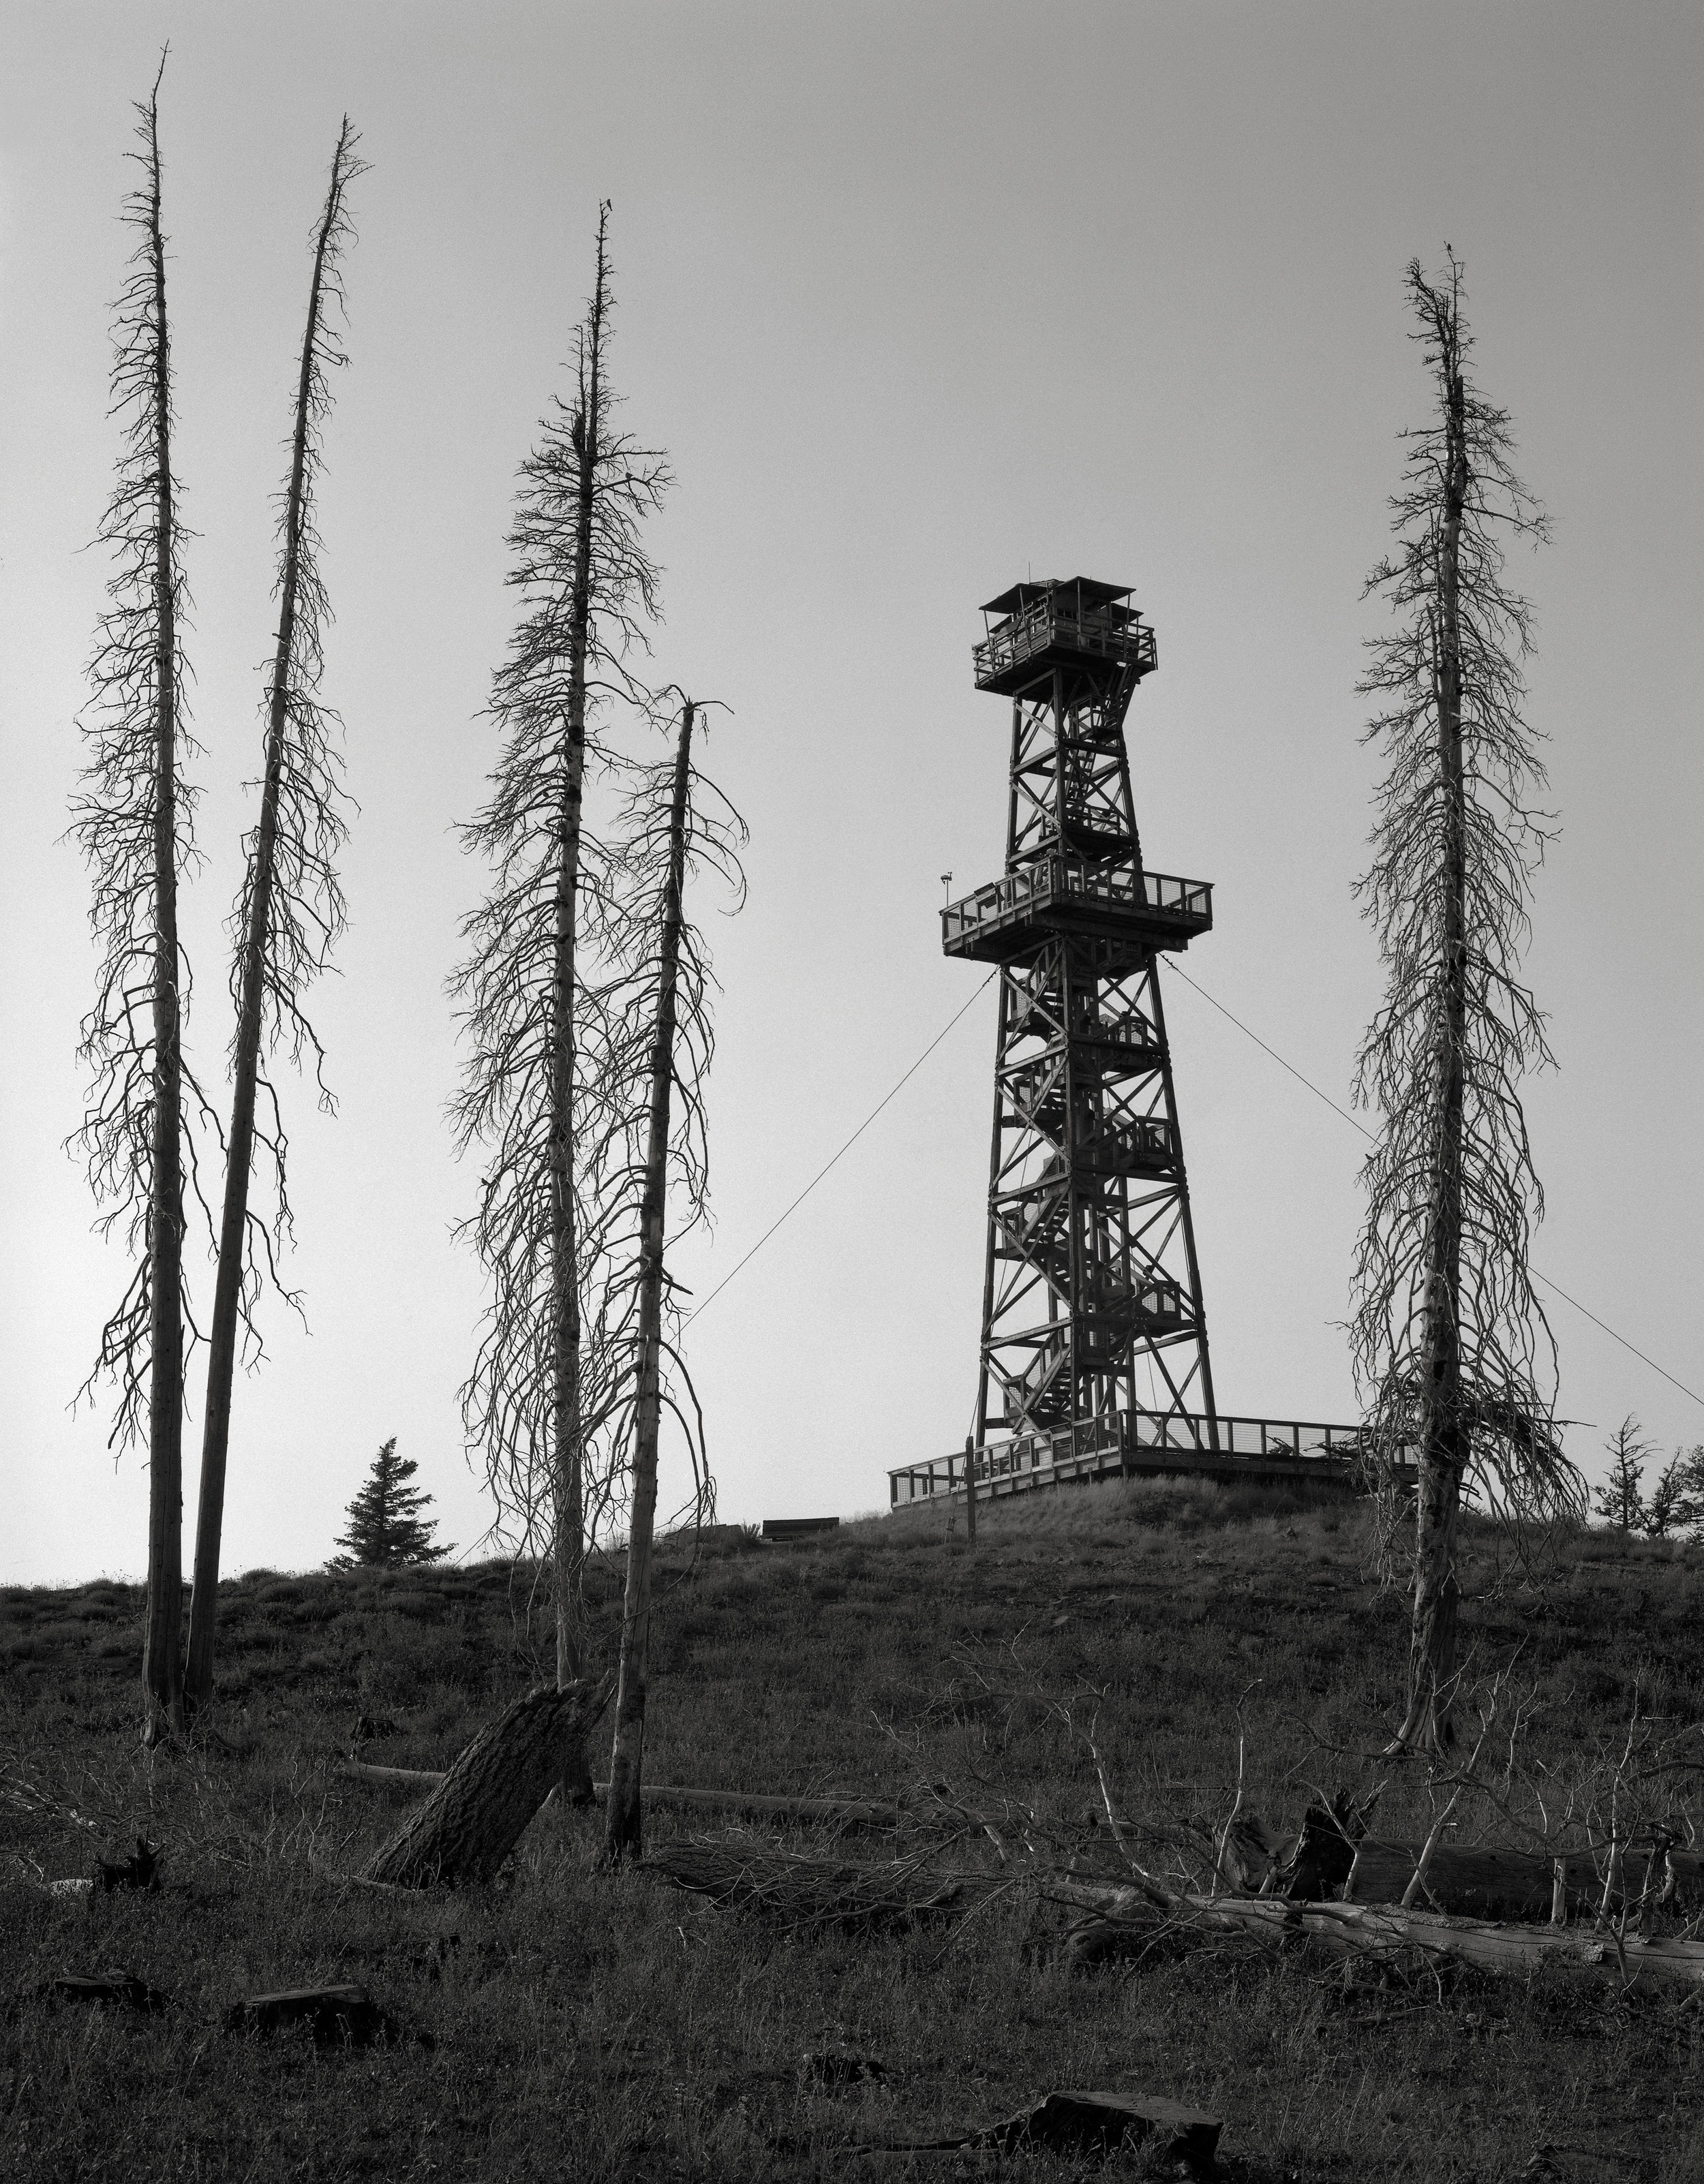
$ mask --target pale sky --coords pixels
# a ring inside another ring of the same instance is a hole
[[[0,1581],[141,1573],[147,1473],[108,1454],[108,1415],[67,1408],[124,1274],[62,1148],[80,1113],[76,1022],[92,994],[85,878],[63,836],[103,568],[87,549],[110,482],[109,314],[135,100],[170,39],[160,98],[206,855],[185,923],[198,982],[192,1049],[215,1082],[229,1030],[223,923],[269,653],[271,504],[308,280],[307,243],[341,114],[364,142],[342,375],[321,514],[335,612],[325,693],[343,713],[359,805],[345,873],[353,926],[317,1011],[337,1120],[289,1103],[310,1334],[269,1312],[270,1362],[238,1382],[224,1563],[310,1567],[323,1560],[374,1450],[392,1434],[470,1549],[491,1517],[466,1463],[455,1401],[481,1302],[450,1224],[473,1202],[442,1119],[457,1052],[443,985],[483,874],[459,850],[494,738],[479,713],[511,622],[503,542],[518,466],[567,352],[588,282],[598,199],[612,198],[626,425],[680,482],[653,535],[667,614],[658,673],[729,706],[710,765],[751,822],[751,904],[736,923],[711,918],[724,993],[712,1137],[718,1229],[680,1272],[705,1293],[761,1234],[972,994],[976,968],[939,950],[943,872],[958,894],[999,870],[1008,712],[972,688],[977,604],[1033,569],[1134,586],[1159,633],[1127,727],[1148,861],[1215,883],[1215,928],[1184,967],[1336,1100],[1379,989],[1373,942],[1350,900],[1377,761],[1357,744],[1363,579],[1428,389],[1404,311],[1403,269],[1465,259],[1483,388],[1508,410],[1556,542],[1516,571],[1538,608],[1531,672],[1563,835],[1539,878],[1529,970],[1561,1068],[1528,1105],[1547,1196],[1537,1263],[1683,1382],[1704,1391],[1694,1121],[1703,1059],[1696,846],[1703,16],[1695,5],[0,4]],[[994,999],[988,994],[689,1335],[726,1519],[886,1504],[886,1471],[963,1444],[975,1394]],[[1343,1329],[1360,1139],[1175,978],[1166,992],[1216,1377],[1225,1411],[1336,1421],[1355,1415]],[[1570,1448],[1595,1469],[1603,1435],[1629,1411],[1665,1445],[1704,1439],[1704,1409],[1558,1301]],[[199,1368],[186,1435],[187,1557],[199,1446]]]

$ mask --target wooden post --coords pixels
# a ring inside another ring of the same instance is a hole
[[[1563,1925],[1567,1924],[1567,1861],[1558,1857],[1554,1862],[1550,1922],[1554,1925]]]
[[[974,1436],[967,1436],[965,1446],[966,1485],[966,1529],[969,1552],[974,1557],[976,1550],[975,1441]]]

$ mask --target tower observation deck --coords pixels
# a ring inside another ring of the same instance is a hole
[[[1159,960],[1211,931],[1212,884],[1148,869],[1135,817],[1124,720],[1137,685],[1158,666],[1154,635],[1121,586],[1078,577],[1019,583],[987,603],[974,660],[976,688],[1011,700],[1008,818],[1004,872],[941,913],[946,954],[998,966],[1000,977],[986,1246],[972,1474],[984,1494],[1041,1480],[1131,1469],[1346,1473],[1360,1440],[1357,1429],[1220,1418],[1159,974]],[[964,1489],[966,1457],[895,1470],[890,1482],[894,1503]]]

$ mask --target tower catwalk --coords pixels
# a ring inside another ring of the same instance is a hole
[[[1157,666],[1154,636],[1120,587],[1081,578],[1020,583],[986,604],[985,640],[974,649],[976,686],[1013,700],[1008,823],[1004,877],[942,911],[944,952],[1000,966],[986,1255],[975,1437],[1053,1435],[1083,1425],[1127,1433],[1141,1412],[1170,1446],[1220,1447],[1205,1317],[1158,972],[1158,958],[1211,928],[1211,886],[1147,872],[1135,819],[1123,720],[1137,683]]]

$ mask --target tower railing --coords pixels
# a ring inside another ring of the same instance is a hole
[[[1044,595],[992,629],[983,642],[972,647],[978,683],[988,682],[1057,646],[1100,659],[1134,664],[1141,673],[1151,671],[1156,664],[1154,632],[1126,609],[1077,608],[1068,593]]]
[[[1103,1120],[1079,1141],[1073,1152],[1077,1165],[1115,1175],[1172,1167],[1177,1157],[1177,1140],[1168,1120],[1160,1115]]]
[[[1363,1427],[1203,1414],[1123,1411],[1048,1433],[1016,1435],[971,1451],[969,1462],[980,1499],[1073,1478],[1091,1478],[1126,1470],[1208,1470],[1224,1477],[1271,1475],[1276,1468],[1293,1477],[1316,1471],[1321,1479],[1359,1479],[1368,1468],[1372,1454],[1370,1435]],[[967,1457],[961,1453],[890,1471],[891,1507],[964,1493]]]
[[[1155,1051],[1158,1036],[1153,1024],[1139,1013],[1123,1017],[1109,1019],[1098,1014],[1081,1020],[1072,1028],[1071,1036],[1080,1042],[1092,1045],[1122,1047],[1143,1055]]]
[[[1190,934],[1210,928],[1212,920],[1212,884],[1142,870],[1129,858],[1106,864],[1055,853],[1008,872],[942,911],[943,946],[949,950],[983,928],[1026,910],[1041,910],[1079,902],[1124,910],[1170,923]]]

